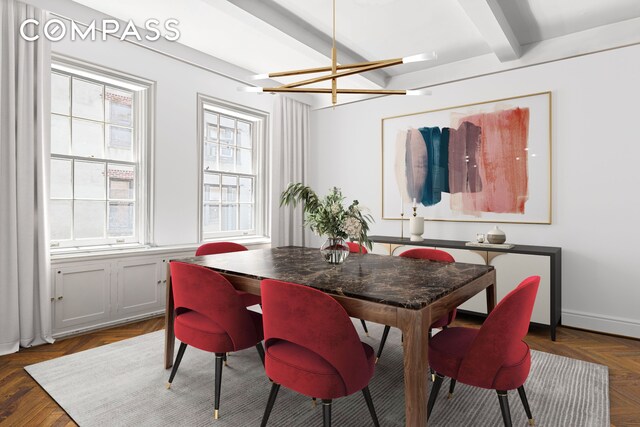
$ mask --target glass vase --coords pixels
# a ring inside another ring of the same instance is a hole
[[[320,251],[325,261],[330,264],[342,264],[349,254],[349,247],[342,238],[329,237],[320,248]]]

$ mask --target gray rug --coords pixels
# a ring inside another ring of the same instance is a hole
[[[220,419],[213,421],[214,358],[212,354],[189,347],[171,389],[164,389],[170,372],[163,368],[163,331],[153,333],[26,367],[27,371],[80,426],[192,426],[213,425],[221,427],[234,426],[259,426],[270,388],[255,348],[235,353],[229,357],[229,365],[223,371]],[[531,373],[525,387],[537,426],[609,426],[608,367],[534,351]],[[447,400],[448,380],[444,382],[429,426],[502,426],[498,400],[495,392],[457,384],[454,399]],[[404,426],[402,356],[399,331],[393,328],[370,386],[381,426]],[[313,408],[309,399],[282,387],[269,421],[269,426],[318,426],[322,424],[321,407]],[[335,401],[333,408],[333,426],[368,426],[372,423],[361,392]],[[514,426],[528,425],[517,391],[508,393]],[[368,322],[371,337],[362,336],[362,340],[377,348],[383,328]],[[356,329],[362,331],[358,321]]]

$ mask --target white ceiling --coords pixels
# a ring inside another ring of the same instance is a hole
[[[438,60],[397,66],[361,75],[339,79],[341,87],[370,88],[395,87],[399,84],[415,84],[419,87],[429,85],[428,72],[440,75],[440,82],[444,81],[440,69],[449,71],[453,65],[457,75],[487,73],[640,42],[640,0],[336,0],[336,33],[339,63],[386,59],[433,51],[437,52]],[[180,43],[238,66],[251,74],[330,65],[332,22],[332,0],[109,0],[73,0],[79,3],[122,20],[134,20],[141,28],[147,19],[178,19],[181,33]],[[483,58],[486,65],[476,70],[470,65]],[[341,96],[341,100],[350,100],[351,96]]]

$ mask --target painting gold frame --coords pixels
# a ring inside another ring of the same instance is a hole
[[[396,220],[410,218],[411,204],[404,202],[401,207],[404,217],[400,217],[401,195],[394,176],[394,143],[397,132],[403,129],[427,126],[450,126],[451,116],[455,114],[468,115],[518,107],[530,109],[528,145],[535,153],[533,159],[527,155],[527,164],[529,196],[524,214],[505,214],[489,212],[472,215],[448,210],[445,205],[450,198],[443,196],[443,205],[426,207],[419,205],[417,214],[428,220],[439,221],[513,223],[538,224],[552,224],[552,93],[547,91],[454,106],[381,118],[382,182],[381,216],[383,220]]]

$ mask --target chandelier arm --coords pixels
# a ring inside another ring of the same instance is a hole
[[[339,78],[364,72],[384,68],[391,66],[397,65],[402,63],[402,58],[379,61],[370,65],[362,66],[356,68],[348,69],[347,71],[339,72],[334,72],[328,75],[314,78],[291,83],[285,85],[282,87],[297,87],[329,80],[333,81]]]
[[[324,93],[328,94],[332,93],[332,88],[293,88],[282,86],[279,87],[263,88],[262,92],[285,93]],[[408,91],[404,90],[372,89],[341,89],[339,88],[335,91],[340,94],[369,94],[392,95],[406,95]]]
[[[320,67],[277,72],[268,73],[268,78],[284,77],[305,74],[310,74],[322,72],[328,72],[332,71],[332,66],[328,66],[324,67]],[[359,68],[382,63],[389,60],[379,60],[377,61],[371,61],[358,63],[346,64],[337,64],[337,70],[341,70]]]

